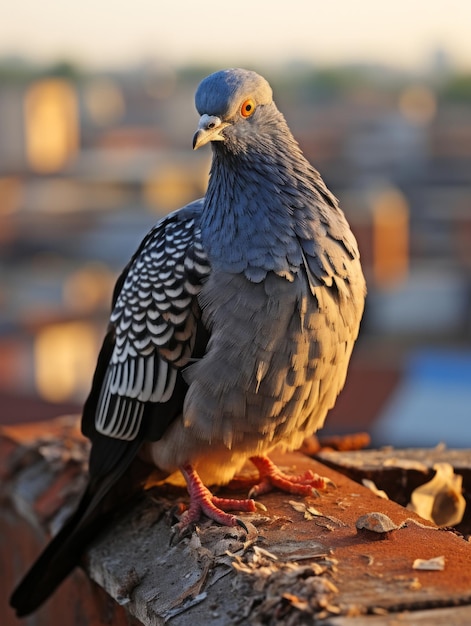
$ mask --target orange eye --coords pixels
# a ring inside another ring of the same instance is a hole
[[[251,116],[254,113],[255,109],[255,102],[251,99],[247,99],[247,100],[243,102],[240,112],[243,117],[247,118]]]

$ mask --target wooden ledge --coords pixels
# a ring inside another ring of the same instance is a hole
[[[392,500],[404,506],[410,502],[412,492],[418,487],[431,480],[435,474],[434,466],[439,463],[445,463],[451,465],[455,473],[462,476],[462,483],[463,495],[466,502],[466,510],[462,522],[455,527],[464,535],[471,535],[471,449],[449,449],[442,445],[432,448],[416,448],[400,449],[388,448],[339,452],[323,450],[316,455],[319,461],[340,472],[357,482],[361,483],[363,479],[368,479],[373,481],[378,489],[384,490]]]
[[[105,590],[115,603],[144,625],[170,624],[174,626],[226,626],[230,624],[308,624],[319,618],[328,626],[385,625],[396,619],[406,624],[471,624],[471,544],[452,532],[437,529],[394,502],[382,499],[345,476],[300,454],[289,454],[273,459],[281,466],[291,471],[311,470],[328,477],[334,484],[317,498],[306,499],[274,491],[260,498],[268,513],[241,515],[249,530],[222,528],[205,521],[189,537],[173,542],[171,511],[177,502],[188,500],[185,489],[171,484],[152,488],[138,498],[135,505],[90,548],[84,560],[84,568],[89,577]],[[62,469],[57,456],[53,470],[40,454],[31,454],[35,442],[29,438],[28,447],[33,466],[50,468],[43,492],[28,500],[19,496],[31,476],[31,465],[23,464],[19,470],[3,473],[2,493],[11,515],[35,517],[35,503],[60,480],[72,461],[65,453]],[[360,515],[382,511],[400,528],[380,540],[372,533],[358,531],[355,524]],[[10,445],[10,453],[21,459],[21,426],[0,435],[0,445]],[[424,571],[413,569],[415,559],[427,559],[444,556],[444,570]],[[69,428],[64,445],[60,437],[53,441],[58,451],[69,449],[75,436]],[[218,495],[246,496],[247,488],[234,490],[228,487],[218,491]],[[68,494],[83,480],[81,472],[68,477]],[[63,503],[52,497],[60,508],[47,519],[57,519]],[[37,524],[44,528],[48,522],[42,517]]]

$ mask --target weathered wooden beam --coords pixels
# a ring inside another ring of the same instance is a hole
[[[451,624],[471,623],[471,544],[451,532],[438,529],[392,501],[384,500],[343,475],[300,454],[289,454],[275,458],[279,465],[290,471],[312,470],[326,476],[334,483],[316,498],[302,498],[274,491],[260,498],[268,512],[240,515],[250,530],[248,536],[241,528],[227,529],[205,521],[188,536],[178,541],[172,531],[172,513],[176,504],[187,501],[186,489],[174,484],[153,487],[141,495],[111,528],[107,528],[85,555],[83,566],[88,576],[107,592],[112,600],[145,626],[168,624],[175,626],[226,626],[230,624],[309,624],[321,619],[330,626],[381,625],[400,620],[407,624],[443,624],[444,610]],[[4,430],[0,442],[9,442],[11,452],[3,458],[11,474],[3,474],[2,495],[8,513],[44,529],[52,519],[57,521],[63,507],[56,488],[59,480],[70,494],[84,481],[80,472],[70,474],[68,483],[61,477],[79,457],[80,437],[69,429],[62,439],[57,432],[49,438],[49,458],[46,463],[33,436],[25,445],[31,458],[20,463],[21,433],[17,430]],[[356,529],[359,516],[378,511],[388,516],[397,527],[392,533],[381,535]],[[414,569],[414,560],[443,557],[444,570],[431,571]],[[31,476],[47,471],[48,477],[33,498],[21,494],[30,493]],[[248,487],[239,482],[218,491],[218,495],[245,496]],[[48,520],[36,514],[38,499],[48,503]],[[248,466],[243,480],[252,478],[252,470]],[[55,447],[57,452],[51,468],[51,450]],[[16,471],[10,459],[16,454]],[[61,614],[59,623],[68,624]],[[53,500],[60,509],[54,512]]]

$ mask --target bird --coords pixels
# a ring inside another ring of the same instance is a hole
[[[365,303],[366,289],[357,243],[336,197],[329,191],[318,171],[307,161],[274,100],[272,88],[266,79],[251,69],[232,68],[218,71],[204,78],[196,90],[195,105],[200,118],[193,139],[193,150],[211,144],[212,160],[205,196],[161,218],[144,239],[116,282],[112,300],[112,312],[82,416],[82,433],[91,440],[88,485],[76,510],[15,589],[10,601],[19,616],[27,615],[39,607],[78,563],[85,549],[110,518],[114,501],[128,494],[134,472],[138,483],[151,465],[166,476],[179,471],[185,478],[191,503],[178,522],[179,531],[189,528],[205,516],[225,526],[246,526],[234,512],[256,511],[255,499],[273,487],[304,496],[325,485],[324,479],[310,472],[297,476],[282,472],[269,458],[271,450],[297,450],[305,437],[320,428],[345,383],[349,361],[358,333]],[[245,500],[217,498],[209,488],[229,482],[249,459],[258,471],[260,478]]]

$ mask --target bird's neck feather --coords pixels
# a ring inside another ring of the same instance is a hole
[[[318,212],[326,209],[326,197],[335,209],[336,202],[327,190],[317,171],[307,162],[285,123],[262,138],[244,142],[243,149],[238,145],[233,151],[223,145],[215,144],[213,148],[213,159],[210,178],[201,220],[202,238],[212,266],[228,271],[263,276],[263,270],[272,270],[282,275],[288,275],[297,269],[301,261],[297,240],[314,219],[319,219]]]

